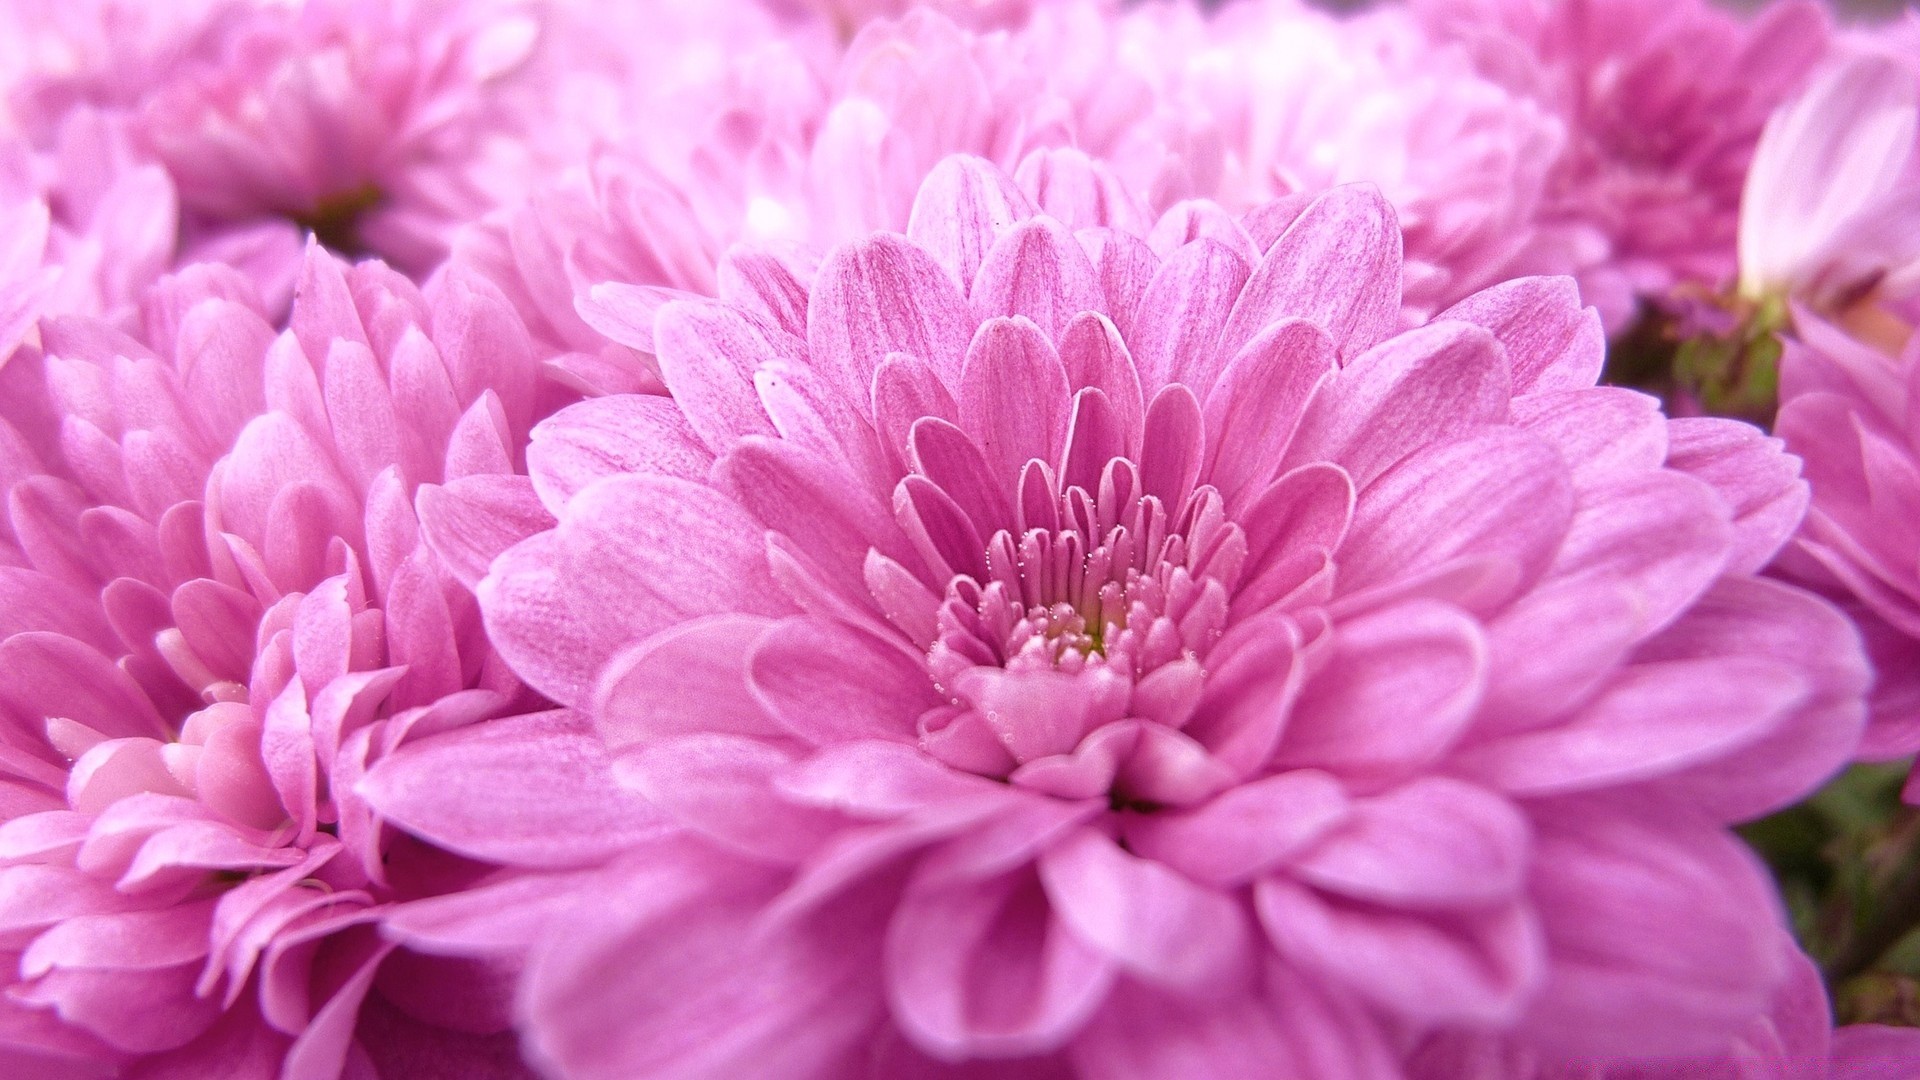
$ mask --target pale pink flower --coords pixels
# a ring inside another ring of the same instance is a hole
[[[1846,52],[1818,74],[1806,90],[1770,117],[1746,181],[1740,223],[1740,291],[1752,300],[1784,295],[1832,316],[1883,297],[1904,298],[1920,291],[1920,115],[1920,72],[1913,61],[1861,48]]]
[[[1915,139],[1920,127],[1920,89],[1911,66],[1861,48],[1839,59],[1770,121],[1748,184],[1741,229],[1742,289],[1752,301],[1792,307],[1780,369],[1780,407],[1775,429],[1805,461],[1813,508],[1782,569],[1839,597],[1859,624],[1878,669],[1873,723],[1861,751],[1872,758],[1896,757],[1920,749],[1920,538],[1913,513],[1920,500],[1920,346],[1912,331],[1920,316],[1920,253],[1912,232],[1920,220],[1920,172],[1916,172]]]
[[[1552,0],[1424,0],[1415,6],[1435,34],[1470,48],[1484,73],[1562,117],[1568,129],[1567,147],[1554,163],[1537,239],[1519,269],[1575,267],[1584,299],[1598,307],[1610,332],[1626,328],[1640,299],[1658,299],[1681,282],[1717,288],[1733,282],[1739,199],[1749,162],[1767,116],[1798,89],[1827,46],[1828,19],[1819,5],[1791,1],[1770,5],[1749,20],[1704,0],[1611,0],[1605,3],[1559,3]]]
[[[189,267],[146,296],[137,340],[94,318],[48,319],[41,349],[23,348],[0,371],[0,463],[11,506],[0,574],[0,719],[0,953],[14,968],[0,1001],[0,1071],[316,1078],[386,1066],[406,1075],[517,1065],[508,1018],[515,944],[502,938],[454,949],[439,921],[414,915],[412,905],[498,882],[501,864],[563,869],[652,827],[597,775],[578,720],[545,709],[489,648],[470,591],[496,532],[501,546],[548,520],[515,468],[539,399],[527,335],[494,289],[454,272],[422,289],[377,262],[349,267],[310,247],[288,329],[276,335],[246,281],[225,267]],[[485,720],[571,751],[517,764],[556,790],[529,815],[576,839],[531,847],[506,828],[436,848],[396,832],[373,813],[358,786],[364,770],[436,732]],[[482,474],[504,498],[443,557],[421,539],[437,510],[414,491]]]
[[[928,178],[904,236],[882,233],[835,248],[806,289],[779,260],[744,248],[725,257],[718,300],[665,305],[653,345],[671,398],[616,394],[569,407],[534,430],[530,484],[557,523],[496,557],[478,592],[495,645],[534,688],[591,714],[623,780],[687,831],[637,846],[555,924],[525,977],[525,1034],[542,1065],[564,1076],[940,1076],[942,1061],[1028,1074],[1391,1076],[1417,1040],[1489,1031],[1552,1061],[1718,1052],[1767,1012],[1791,964],[1771,883],[1725,826],[1795,800],[1847,759],[1859,738],[1867,673],[1852,628],[1822,600],[1755,575],[1791,533],[1806,497],[1794,462],[1751,428],[1725,421],[1668,421],[1644,395],[1598,387],[1602,332],[1565,281],[1521,279],[1472,297],[1430,325],[1400,333],[1400,233],[1376,192],[1341,187],[1299,210],[1268,250],[1205,235],[1159,256],[1142,240],[1105,227],[1069,232],[989,164],[954,158]]]

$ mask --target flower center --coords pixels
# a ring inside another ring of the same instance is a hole
[[[1032,463],[1015,528],[998,528],[985,543],[984,573],[955,573],[936,614],[936,633],[927,654],[928,675],[947,704],[921,717],[923,747],[956,768],[1018,780],[1022,768],[1098,745],[1118,752],[1137,741],[1142,724],[1177,729],[1190,717],[1204,682],[1203,660],[1226,626],[1229,599],[1246,552],[1241,528],[1226,520],[1217,493],[1202,487],[1169,511],[1166,499],[1142,491],[1137,466],[1117,457],[1104,468],[1095,492],[1078,485],[1059,490],[1050,470]],[[1114,761],[1106,761],[1104,777],[1088,777],[1079,786],[1106,790],[1114,783]]]

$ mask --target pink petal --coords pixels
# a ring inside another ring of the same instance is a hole
[[[1047,849],[1037,866],[1054,913],[1070,930],[1133,975],[1168,988],[1191,990],[1214,989],[1244,973],[1252,937],[1247,913],[1232,895],[1195,883],[1157,862],[1133,856],[1096,831],[1082,830]]]
[[[1593,387],[1600,377],[1605,351],[1605,334],[1595,309],[1581,306],[1576,282],[1566,277],[1529,277],[1501,283],[1466,298],[1439,315],[1437,319],[1467,322],[1487,328],[1503,344],[1512,363],[1512,382],[1516,396],[1561,390],[1577,390]]]
[[[1741,1024],[1764,1012],[1787,967],[1778,902],[1769,877],[1744,845],[1716,825],[1700,825],[1666,803],[1625,800],[1568,800],[1561,804],[1537,805],[1533,816],[1538,830],[1531,890],[1546,933],[1551,965],[1521,1032],[1545,1051],[1568,1057],[1715,1053]]]
[[[959,411],[959,426],[981,446],[995,475],[1012,480],[1028,460],[1054,461],[1063,445],[1071,406],[1065,371],[1056,351],[1034,324],[1023,318],[996,318],[983,323],[969,348],[956,395]]]
[[[1741,422],[1702,417],[1671,420],[1667,466],[1697,478],[1715,488],[1733,511],[1734,547],[1728,568],[1731,573],[1752,574],[1767,566],[1798,527],[1810,502],[1808,485],[1800,479],[1798,460],[1782,452],[1782,443]]]
[[[633,747],[615,760],[614,771],[621,785],[638,793],[667,817],[756,860],[798,864],[829,834],[833,818],[828,814],[811,811],[779,795],[773,778],[794,762],[789,752],[760,741],[732,735],[692,734]]]
[[[1521,1015],[1541,980],[1547,958],[1540,932],[1528,910],[1518,905],[1457,914],[1420,916],[1349,904],[1320,896],[1280,876],[1266,878],[1255,886],[1255,903],[1265,930],[1281,954],[1408,1019],[1430,1023],[1509,1025]]]
[[[895,1021],[913,1041],[937,1057],[1010,1056],[1045,1052],[1065,1044],[1103,1000],[1114,978],[1113,965],[1052,915],[1037,877],[1030,871],[939,891],[926,890],[905,897],[893,914],[886,938],[885,969],[888,995]]]
[[[1308,684],[1296,705],[1278,759],[1286,764],[1325,767],[1338,774],[1378,775],[1399,773],[1435,759],[1454,742],[1473,713],[1485,681],[1485,645],[1477,624],[1454,608],[1417,600],[1370,614],[1340,625],[1329,662]]]
[[[598,863],[661,829],[656,816],[614,785],[606,752],[583,717],[563,711],[494,720],[410,743],[372,765],[356,789],[382,817],[445,848],[488,862],[554,868]]]
[[[1150,396],[1171,382],[1183,382],[1199,394],[1205,394],[1231,353],[1220,346],[1220,335],[1250,273],[1244,260],[1230,249],[1213,240],[1200,240],[1179,249],[1162,264],[1147,287],[1128,337],[1144,389]]]
[[[717,304],[678,302],[663,307],[656,320],[657,357],[663,380],[695,432],[714,454],[723,454],[745,435],[774,435],[774,429],[761,405],[753,384],[754,373],[768,360],[797,360],[805,345],[769,324]]]
[[[1402,908],[1464,907],[1491,904],[1512,898],[1523,888],[1530,843],[1527,821],[1512,803],[1483,789],[1443,777],[1423,777],[1379,795],[1355,800],[1345,821],[1294,864],[1293,874],[1320,889],[1350,898]]]
[[[557,521],[537,496],[530,480],[520,476],[473,476],[460,478],[445,486],[423,485],[415,497],[423,539],[442,565],[467,589],[475,589],[495,557],[520,541],[554,527]]]
[[[705,479],[714,459],[671,399],[641,395],[619,395],[576,403],[536,427],[527,451],[528,470],[535,490],[552,514],[560,514],[570,498],[599,478],[628,473],[667,476],[696,481]]]
[[[590,712],[601,737],[615,751],[657,738],[710,730],[753,736],[777,737],[783,733],[752,693],[746,672],[753,646],[777,623],[764,617],[723,612],[667,628],[613,658],[600,677]]]
[[[1312,397],[1335,367],[1334,345],[1323,330],[1311,323],[1289,320],[1268,325],[1245,344],[1219,375],[1206,397],[1204,413],[1208,442],[1208,465],[1202,472],[1232,508],[1261,491],[1270,479]]]
[[[1038,217],[1019,224],[1001,235],[987,254],[971,287],[970,298],[974,316],[980,323],[999,316],[1023,316],[1036,323],[1052,342],[1059,343],[1069,322],[1082,312],[1103,312],[1104,302],[1093,265],[1075,238],[1056,221]]]
[[[808,352],[825,376],[848,393],[862,396],[871,385],[876,368],[889,352],[903,352],[930,364],[948,385],[955,385],[973,320],[954,280],[924,251],[900,237],[881,234],[836,249],[820,267],[811,297],[808,315]]]
[[[1372,185],[1346,185],[1322,195],[1301,212],[1265,255],[1235,306],[1221,342],[1225,349],[1237,349],[1264,327],[1282,318],[1299,317],[1327,329],[1341,357],[1356,357],[1387,337],[1396,327],[1400,300],[1401,238],[1395,213]]]
[[[1484,330],[1461,323],[1437,323],[1396,336],[1350,361],[1315,397],[1288,452],[1284,468],[1321,460],[1343,465],[1361,489],[1404,456],[1428,444],[1456,438],[1475,426],[1505,422],[1510,391],[1506,360],[1496,341]]]
[[[802,617],[780,621],[758,641],[747,664],[748,684],[754,696],[781,727],[814,745],[827,746],[850,740],[869,739],[913,740],[915,720],[921,713],[942,703],[923,667],[895,647],[828,620]]]
[[[995,240],[1018,222],[1034,216],[1034,207],[1012,179],[995,166],[974,156],[952,155],[942,159],[922,181],[908,221],[907,235],[915,245],[931,253],[957,287],[970,287]]]

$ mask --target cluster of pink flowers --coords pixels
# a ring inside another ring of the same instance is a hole
[[[1860,1080],[1920,1076],[1920,1029],[1834,1025],[1819,971],[1796,944],[1774,879],[1732,828],[1802,801],[1848,764],[1920,751],[1920,21],[1864,28],[1790,0],[1741,16],[1697,0],[1419,0],[1343,17],[1290,0],[648,0],[0,0],[0,1076],[31,1078],[551,1078],[1547,1080]],[[1647,312],[1710,309],[1782,344],[1772,432],[1604,383],[1611,341]]]

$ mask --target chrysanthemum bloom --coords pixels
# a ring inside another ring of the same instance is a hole
[[[444,254],[449,230],[491,208],[521,177],[502,138],[516,121],[501,102],[498,85],[525,60],[536,38],[537,24],[518,0],[451,3],[318,0],[299,5],[228,2],[168,25],[166,33],[149,37],[151,20],[129,17],[116,3],[95,4],[101,18],[92,31],[104,39],[76,52],[72,68],[35,73],[17,88],[15,107],[28,131],[42,138],[75,102],[125,110],[137,119],[142,142],[165,163],[179,191],[191,235],[269,219],[293,223],[340,249],[374,251],[403,266],[423,271]]]
[[[0,952],[12,968],[0,1006],[0,1071],[260,1076],[324,1077],[386,1061],[415,1076],[440,1055],[465,1063],[518,1061],[506,1026],[511,957],[438,960],[430,943],[395,951],[407,934],[381,924],[406,904],[488,880],[491,861],[567,866],[583,848],[629,834],[616,793],[570,772],[580,753],[525,763],[555,780],[543,821],[598,800],[579,841],[515,855],[510,833],[469,839],[462,858],[386,829],[355,788],[363,770],[425,735],[491,718],[562,748],[570,736],[565,715],[514,716],[534,700],[488,646],[462,572],[423,544],[413,489],[483,473],[512,474],[532,415],[535,372],[524,333],[495,291],[451,275],[422,291],[377,262],[349,268],[310,248],[289,330],[275,335],[239,275],[220,267],[192,267],[148,296],[140,341],[83,317],[44,323],[44,354],[26,348],[1,368],[8,523],[0,581],[0,819]],[[512,501],[489,507],[493,521],[512,520]],[[485,545],[481,530],[460,530],[469,549]]]
[[[1483,72],[1565,119],[1569,139],[1550,176],[1539,236],[1521,268],[1576,266],[1583,298],[1598,308],[1610,332],[1625,328],[1642,298],[1658,298],[1683,281],[1717,288],[1733,280],[1740,194],[1748,165],[1767,115],[1799,88],[1826,48],[1828,26],[1822,7],[1790,0],[1772,5],[1749,21],[1703,0],[1631,0],[1602,4],[1555,3],[1550,0],[1424,0],[1416,6],[1434,33],[1472,49]]]
[[[1878,674],[1873,719],[1863,754],[1890,758],[1920,749],[1920,540],[1914,510],[1920,503],[1920,345],[1912,330],[1920,318],[1920,153],[1920,80],[1909,65],[1865,52],[1835,65],[1770,123],[1749,184],[1742,226],[1742,288],[1750,300],[1792,321],[1780,367],[1780,409],[1775,429],[1805,461],[1814,501],[1802,533],[1783,564],[1786,570],[1842,598],[1868,641]]]
[[[1112,140],[1124,148],[1114,166],[1161,210],[1178,197],[1207,197],[1238,213],[1290,195],[1314,196],[1341,183],[1363,181],[1377,185],[1399,213],[1406,245],[1405,302],[1419,320],[1501,278],[1504,266],[1529,243],[1549,166],[1561,150],[1563,125],[1535,102],[1475,73],[1463,49],[1431,41],[1403,7],[1384,7],[1361,18],[1341,19],[1287,0],[1234,4],[1210,17],[1187,5],[1146,5],[1095,26],[1075,22],[1052,50],[1068,57],[1049,81],[1087,117],[1098,107],[1123,116],[1136,131]],[[1036,36],[1070,8],[1040,11],[1028,36]],[[1161,142],[1150,154],[1124,154],[1127,142],[1144,143],[1156,133]],[[1070,43],[1111,38],[1105,46],[1072,48]]]
[[[1035,1076],[1392,1076],[1413,1050],[1492,1035],[1549,1062],[1720,1051],[1768,1009],[1790,961],[1768,877],[1725,826],[1798,798],[1848,757],[1859,736],[1867,675],[1853,631],[1824,601],[1754,574],[1790,534],[1805,497],[1793,461],[1750,428],[1726,422],[1668,422],[1648,397],[1597,387],[1601,330],[1564,281],[1513,281],[1399,334],[1400,233],[1376,192],[1342,187],[1307,206],[1254,263],[1205,236],[1158,259],[1141,240],[1105,228],[1068,232],[986,163],[955,158],[923,186],[906,236],[880,233],[833,250],[806,292],[773,261],[742,252],[717,301],[668,304],[657,319],[657,356],[672,397],[611,396],[569,408],[536,428],[528,458],[532,487],[559,522],[499,555],[478,591],[495,645],[532,687],[592,715],[623,779],[687,832],[638,847],[552,931],[524,980],[525,1036],[546,1068],[565,1076],[920,1075],[941,1063],[997,1061]]]

